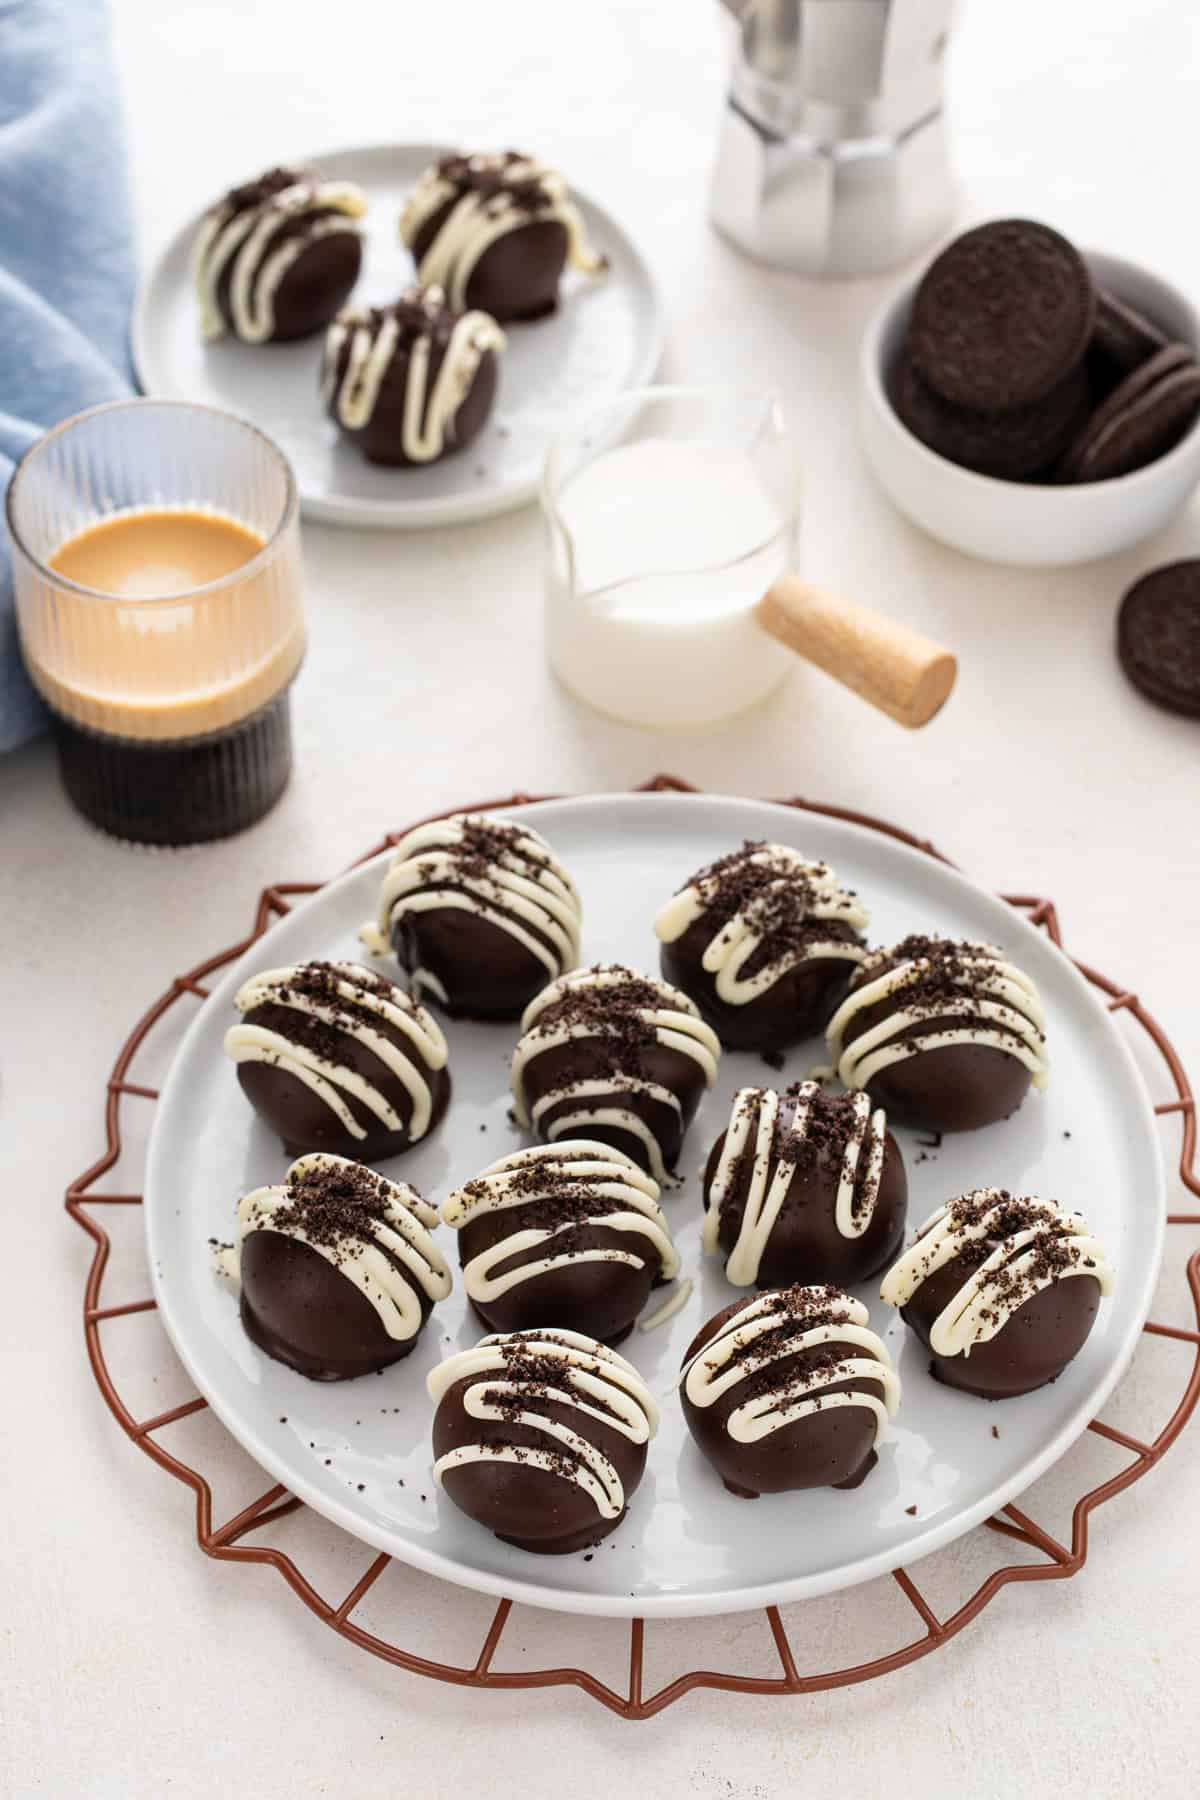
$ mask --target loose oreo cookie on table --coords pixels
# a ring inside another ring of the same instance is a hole
[[[896,1121],[933,1132],[973,1130],[1006,1118],[1020,1106],[1031,1085],[1043,1090],[1048,1076],[1042,1005],[1033,982],[995,947],[913,935],[890,949],[873,952],[857,970],[849,993],[830,1022],[826,1040],[834,1073],[847,1088],[863,1090]]]
[[[1026,1394],[1055,1379],[1082,1347],[1092,1328],[1101,1297],[1112,1292],[1114,1275],[1100,1242],[1090,1235],[1083,1219],[1050,1202],[984,1187],[953,1200],[933,1214],[881,1285],[881,1298],[900,1309],[905,1322],[932,1354],[931,1371],[939,1381],[981,1398],[1000,1399]]]
[[[685,1352],[680,1392],[686,1423],[698,1446],[732,1494],[742,1498],[824,1486],[856,1488],[875,1465],[877,1445],[900,1401],[900,1385],[884,1343],[870,1328],[867,1306],[831,1286],[797,1286],[735,1301],[710,1320]]]
[[[678,1274],[680,1264],[659,1202],[659,1186],[623,1153],[599,1142],[576,1139],[518,1151],[491,1165],[442,1203],[442,1221],[457,1231],[466,1293],[477,1315],[492,1331],[516,1331],[564,1324],[613,1346],[628,1335],[654,1287]]]
[[[213,340],[229,332],[248,344],[290,341],[324,329],[350,294],[362,268],[362,235],[357,222],[366,211],[366,195],[352,183],[323,181],[316,171],[277,168],[227,194],[204,216],[193,250],[193,270],[203,336]]]
[[[392,980],[354,963],[316,961],[263,972],[246,980],[234,998],[243,1019],[226,1033],[225,1051],[237,1065],[239,1082],[249,1101],[290,1152],[324,1150],[370,1162],[397,1155],[428,1135],[444,1115],[450,1093],[447,1042],[433,1017]]]
[[[448,306],[441,288],[414,289],[389,307],[344,309],[327,333],[320,391],[327,411],[344,436],[359,447],[368,461],[385,466],[427,465],[471,444],[488,421],[497,388],[497,359],[506,339],[493,317],[478,310],[464,311]]]
[[[863,1093],[833,1096],[811,1081],[793,1086],[784,1096],[764,1088],[743,1088],[735,1097],[728,1127],[712,1148],[705,1175],[704,1249],[724,1255],[726,1278],[736,1286],[783,1287],[798,1283],[849,1286],[871,1278],[892,1260],[904,1237],[908,1184],[901,1152],[887,1128],[886,1115]]]
[[[727,1048],[774,1052],[788,1047],[823,1028],[853,969],[866,954],[862,936],[869,916],[855,895],[840,886],[834,871],[787,846],[747,841],[741,849],[700,870],[658,913],[654,926],[662,945],[662,974],[691,997]]]
[[[720,1056],[719,1040],[687,996],[662,982],[619,965],[595,966],[561,978],[532,1000],[522,1019],[522,1035],[512,1056],[511,1083],[517,1122],[547,1143],[582,1136],[620,1150],[661,1185],[670,1182],[686,1131],[706,1089],[715,1083]]]
[[[429,994],[451,1014],[480,1019],[515,1019],[545,984],[574,967],[578,961],[582,913],[574,883],[538,832],[483,815],[461,815],[416,827],[398,842],[381,889],[376,920],[363,927],[360,937],[375,955],[392,948],[419,998]]]
[[[315,1153],[291,1164],[283,1184],[254,1190],[239,1203],[235,1244],[214,1246],[220,1271],[240,1284],[241,1320],[250,1339],[267,1354],[313,1380],[341,1380],[376,1371],[409,1355],[433,1306],[451,1292],[451,1274],[429,1232],[439,1215],[415,1190],[340,1157]]]
[[[426,171],[403,209],[399,227],[402,242],[411,250],[422,284],[441,286],[453,307],[480,307],[502,322],[539,319],[557,308],[559,280],[567,263],[587,275],[602,274],[608,261],[587,244],[582,220],[562,175],[535,158],[512,152],[446,156]]]
[[[1183,560],[1148,572],[1128,590],[1120,608],[1117,625],[1117,650],[1122,669],[1134,686],[1158,705],[1188,716],[1200,718],[1200,559]]]
[[[434,1479],[455,1505],[502,1540],[537,1554],[559,1554],[590,1548],[617,1528],[644,1473],[648,1443],[657,1430],[658,1407],[639,1373],[618,1353],[581,1333],[558,1329],[490,1337],[442,1362],[426,1379],[436,1410],[433,1425]]]

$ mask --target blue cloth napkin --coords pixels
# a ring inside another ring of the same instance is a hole
[[[6,489],[15,462],[46,428],[83,408],[128,395],[133,389],[127,333],[136,271],[119,92],[111,54],[107,0],[0,0],[0,492]],[[25,673],[17,639],[6,535],[0,528],[0,751],[12,749],[44,728],[47,716]]]

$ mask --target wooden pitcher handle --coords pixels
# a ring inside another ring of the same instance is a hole
[[[954,686],[958,665],[952,653],[915,630],[851,601],[837,598],[810,585],[794,574],[785,574],[774,583],[754,610],[758,621],[772,636],[909,729],[923,726],[938,713]]]

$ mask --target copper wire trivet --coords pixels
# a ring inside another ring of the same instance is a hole
[[[778,1607],[764,1609],[779,1661],[778,1676],[760,1677],[709,1669],[691,1670],[648,1695],[643,1691],[644,1620],[629,1620],[629,1686],[621,1693],[583,1668],[562,1667],[497,1671],[491,1667],[513,1602],[498,1603],[475,1663],[459,1666],[420,1656],[355,1624],[354,1611],[392,1559],[377,1554],[348,1592],[335,1602],[322,1597],[286,1550],[240,1540],[303,1506],[281,1485],[272,1486],[230,1520],[214,1525],[211,1486],[204,1474],[157,1443],[156,1432],[208,1406],[200,1396],[152,1417],[139,1420],[126,1406],[108,1368],[101,1329],[111,1318],[152,1311],[154,1298],[106,1308],[101,1298],[111,1239],[86,1207],[141,1204],[141,1194],[92,1193],[91,1185],[116,1164],[122,1148],[120,1113],[126,1098],[155,1102],[158,1091],[126,1080],[133,1058],[162,1018],[185,997],[206,998],[206,979],[238,958],[301,896],[316,891],[321,883],[286,883],[263,889],[249,935],[175,979],[135,1025],[113,1064],[105,1100],[106,1151],[66,1192],[66,1209],[96,1244],[84,1292],[85,1341],[94,1375],[111,1412],[134,1444],[196,1495],[196,1535],[203,1552],[222,1561],[271,1565],[318,1618],[345,1639],[410,1672],[469,1687],[507,1690],[572,1685],[626,1719],[647,1719],[698,1687],[771,1696],[801,1694],[867,1681],[919,1659],[954,1638],[1008,1583],[1062,1580],[1077,1574],[1087,1558],[1089,1519],[1094,1510],[1143,1477],[1175,1442],[1200,1399],[1200,1249],[1191,1256],[1185,1269],[1194,1328],[1147,1322],[1143,1331],[1194,1346],[1190,1375],[1167,1425],[1146,1443],[1095,1419],[1087,1429],[1129,1452],[1132,1460],[1114,1476],[1080,1495],[1074,1505],[1070,1545],[1063,1544],[1011,1504],[985,1526],[1043,1555],[1044,1562],[1007,1565],[991,1573],[955,1612],[940,1619],[903,1567],[892,1574],[922,1627],[908,1643],[874,1660],[801,1676]],[[1173,1044],[1134,993],[1084,964],[1075,965],[1107,997],[1110,1012],[1124,1012],[1143,1029],[1161,1056],[1174,1095],[1154,1111],[1180,1115],[1182,1134],[1178,1171],[1185,1189],[1198,1198],[1196,1106],[1190,1083]],[[947,862],[931,843],[888,823],[861,814],[793,798],[783,804],[869,827]],[[1006,894],[1005,899],[1063,947],[1055,906],[1048,898]],[[694,791],[674,777],[659,775],[640,791]],[[1200,1213],[1167,1215],[1172,1226],[1200,1226]],[[471,810],[522,804],[538,796],[515,795]],[[390,833],[359,861],[393,845],[401,834]]]

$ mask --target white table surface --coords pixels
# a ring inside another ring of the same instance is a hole
[[[171,974],[242,931],[264,881],[330,875],[390,827],[441,806],[509,791],[618,789],[663,768],[724,791],[806,795],[891,816],[931,836],[982,881],[1055,896],[1073,949],[1138,988],[1200,1073],[1198,726],[1155,711],[1125,687],[1111,652],[1113,609],[1128,580],[1149,565],[1200,549],[1198,505],[1153,544],[1071,573],[1004,572],[946,552],[907,526],[873,488],[854,441],[854,345],[888,281],[821,287],[766,273],[737,258],[705,225],[705,184],[723,83],[714,10],[702,0],[526,0],[390,7],[368,0],[252,6],[232,0],[116,0],[144,248],[160,243],[182,213],[255,168],[314,146],[395,136],[537,146],[618,211],[647,246],[666,295],[672,375],[775,382],[811,422],[807,570],[948,640],[962,655],[960,687],[941,720],[909,737],[816,674],[799,674],[765,713],[715,732],[667,740],[590,717],[553,686],[539,652],[538,523],[533,511],[435,537],[305,533],[313,653],[296,695],[298,776],[274,816],[240,839],[186,855],[134,853],[91,832],[65,805],[45,743],[0,762],[0,911],[5,937],[0,1098],[5,1243],[0,1341],[0,1790],[9,1795],[685,1794],[758,1800],[778,1794],[1195,1795],[1198,1760],[1200,1438],[1193,1429],[1161,1468],[1094,1518],[1092,1562],[1072,1582],[1011,1589],[949,1649],[878,1684],[789,1701],[703,1694],[636,1728],[571,1692],[471,1694],[404,1675],[339,1641],[303,1610],[271,1572],[211,1563],[194,1548],[187,1496],[121,1437],[86,1370],[78,1313],[89,1247],[61,1211],[61,1190],[101,1147],[100,1084],[127,1024]],[[1200,242],[1192,216],[1200,18],[1175,0],[973,3],[949,65],[965,218],[1032,210],[1088,243],[1145,260],[1200,294]],[[787,1615],[803,1667],[854,1659],[909,1624],[891,1582]],[[498,1667],[592,1655],[618,1679],[623,1642],[599,1621],[583,1630],[514,1611]],[[751,1615],[670,1631],[667,1661],[769,1668],[763,1621]],[[1159,1343],[1140,1358],[1106,1416],[1138,1435],[1156,1431],[1188,1355]],[[483,1603],[456,1590],[413,1583],[413,1633],[444,1654],[468,1654]],[[1059,1535],[1067,1495],[1118,1464],[1093,1439],[1026,1502]],[[987,1533],[921,1573],[942,1612],[998,1558]],[[206,1454],[222,1471],[223,1518],[252,1496],[254,1475],[210,1425]],[[309,1534],[332,1587],[363,1560],[318,1525]],[[1158,1315],[1182,1322],[1179,1231]],[[123,1298],[138,1297],[133,1252],[113,1270]],[[154,1355],[127,1338],[144,1380]]]

